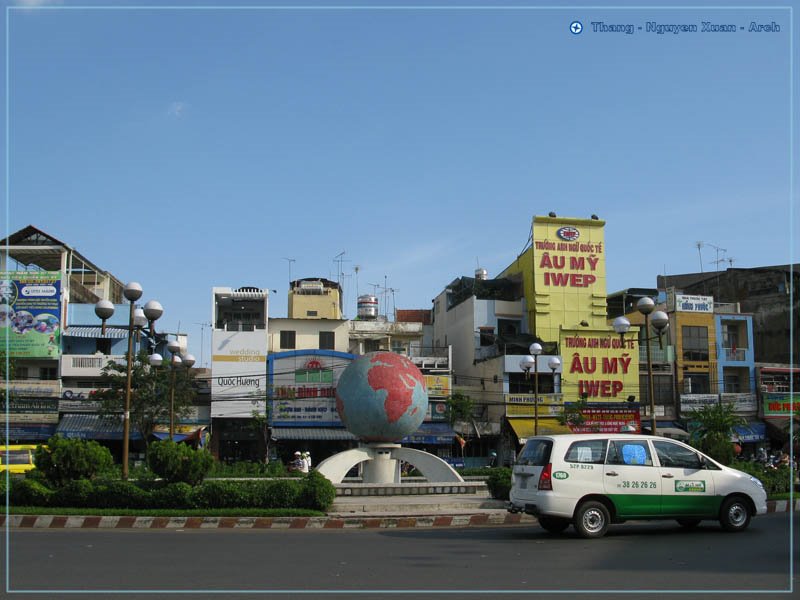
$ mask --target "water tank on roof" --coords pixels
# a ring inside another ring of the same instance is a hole
[[[480,280],[487,280],[488,278],[488,273],[486,269],[481,268],[477,268],[475,271],[475,279]]]
[[[357,314],[359,319],[376,319],[378,315],[378,298],[373,295],[360,295],[357,300]]]

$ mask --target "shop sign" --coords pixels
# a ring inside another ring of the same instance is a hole
[[[429,402],[425,421],[443,421],[447,420],[447,404],[444,402]]]
[[[283,400],[277,399],[272,401],[271,424],[275,426],[287,427],[320,426],[339,426],[343,425],[336,409],[334,398],[323,398],[321,399],[293,399]]]
[[[506,409],[506,415],[510,417],[534,417],[537,411],[534,404],[537,397],[533,394],[506,394],[504,397]],[[563,411],[563,396],[560,394],[538,394],[538,414],[540,417],[545,416],[555,416],[560,415]]]
[[[4,398],[0,398],[0,422],[19,423],[58,423],[58,399],[54,398],[14,398],[7,400]]]
[[[755,413],[757,410],[757,406],[756,395],[753,393],[724,393],[720,395],[723,404],[732,404],[734,412],[749,413]]]
[[[597,406],[581,408],[580,413],[584,420],[582,424],[578,425],[569,424],[572,433],[619,433],[624,426],[634,426],[637,433],[641,431],[640,411],[638,407],[624,406],[613,406],[603,407]],[[570,402],[564,406],[569,407]]]
[[[714,300],[713,296],[701,296],[693,295],[675,294],[675,311],[680,312],[689,312],[714,313]]]
[[[680,400],[681,412],[690,412],[696,410],[700,410],[701,408],[718,404],[720,398],[715,394],[680,394]]]
[[[574,392],[577,398],[585,395],[589,398],[606,399],[625,399],[629,393],[625,390],[638,386],[639,369],[638,364],[638,353],[635,340],[630,338],[622,339],[618,334],[609,332],[583,333],[565,330],[562,335],[561,342],[564,354],[564,369],[567,373],[564,392]]]
[[[424,375],[425,383],[429,397],[449,397],[451,392],[450,380],[450,376],[430,375]]]
[[[18,380],[12,380],[7,382],[4,381],[0,382],[0,388],[8,391],[12,396],[19,397],[31,396],[40,397],[56,397],[60,395],[61,386],[59,381],[40,381]]]
[[[764,416],[777,417],[788,417],[794,415],[800,414],[800,394],[778,393],[765,393],[763,396],[763,412]]]

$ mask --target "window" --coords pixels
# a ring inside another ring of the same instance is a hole
[[[380,344],[380,340],[365,340],[364,344],[365,352],[370,353],[368,352],[373,352],[381,350]]]
[[[43,367],[39,369],[40,375],[40,380],[54,380],[58,379],[57,368],[55,367]]]
[[[586,463],[603,464],[605,459],[607,440],[599,439],[601,440],[584,440],[573,443],[567,451],[565,458],[565,462]]]
[[[535,439],[527,442],[518,456],[517,464],[521,465],[538,466],[544,466],[549,463],[553,441],[540,439]]]
[[[401,341],[392,340],[391,344],[391,348],[392,352],[399,354],[407,354],[407,347],[405,343]]]
[[[618,465],[641,466],[652,466],[653,464],[649,449],[646,441],[642,440],[612,440],[609,444],[609,448],[607,460],[607,464]]]
[[[296,331],[280,331],[280,349],[295,349],[296,345]]]
[[[314,317],[318,316],[318,311],[316,310],[308,310],[307,309],[306,314],[308,317]]]
[[[674,443],[663,441],[654,441],[653,444],[662,467],[670,467],[694,469],[700,469],[702,464],[698,455],[689,449]]]
[[[521,325],[520,321],[515,320],[503,319],[498,319],[497,322],[499,335],[503,336],[508,335],[516,335],[520,333]]]
[[[479,327],[480,339],[480,346],[482,347],[491,346],[494,342],[495,338],[494,327],[483,326]]]
[[[111,339],[96,339],[96,352],[106,355],[111,355]]]
[[[335,350],[335,332],[329,331],[320,331],[319,334],[319,349]]]
[[[694,374],[684,373],[684,394],[706,394],[710,393],[710,389],[709,374],[692,373]]]
[[[683,359],[689,361],[709,361],[708,335],[708,331],[707,327],[695,326],[682,326],[682,337]]]
[[[333,384],[333,369],[319,368],[321,369],[302,369],[295,371],[295,384],[316,383],[322,383]]]

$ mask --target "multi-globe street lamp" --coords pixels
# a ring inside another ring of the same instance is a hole
[[[525,373],[526,379],[529,378],[530,369],[534,368],[534,435],[538,435],[538,357],[543,350],[542,346],[537,341],[530,345],[529,349],[530,355],[523,357],[520,362],[520,367]]]
[[[669,317],[664,311],[654,311],[655,305],[654,301],[648,297],[643,297],[637,302],[636,309],[644,316],[645,322],[644,330],[645,336],[639,340],[645,343],[646,347],[649,405],[650,403],[651,429],[652,435],[656,435],[656,420],[654,390],[650,341],[658,339],[660,348],[663,348],[662,336],[669,324]],[[625,316],[619,316],[613,322],[613,329],[620,334],[620,338],[624,340],[624,335],[629,331],[631,323]],[[650,328],[651,324],[656,335],[650,336]]]
[[[169,437],[170,441],[174,441],[175,425],[175,417],[174,404],[176,371],[181,367],[185,367],[188,370],[195,364],[196,360],[194,356],[190,354],[180,355],[180,344],[175,340],[170,340],[167,345],[167,349],[171,355],[170,363],[171,367],[170,390],[169,421]],[[161,366],[163,362],[163,358],[160,354],[154,353],[149,358],[150,365],[157,368]]]
[[[129,313],[126,382],[123,417],[122,479],[128,479],[131,389],[133,357],[133,334],[148,324],[152,335],[155,334],[154,323],[163,313],[163,309],[160,303],[154,300],[147,301],[143,309],[136,307],[136,301],[140,299],[143,293],[141,285],[136,282],[129,282],[123,290],[123,294],[130,304]],[[99,300],[95,306],[95,314],[102,320],[102,334],[105,336],[106,322],[114,313],[115,307],[109,300]]]

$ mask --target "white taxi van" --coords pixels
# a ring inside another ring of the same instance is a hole
[[[683,527],[691,528],[706,520],[718,520],[726,531],[737,532],[747,528],[752,517],[767,513],[766,493],[761,482],[748,474],[722,465],[682,442],[664,437],[622,434],[574,434],[532,437],[526,441],[512,469],[512,483],[508,511],[534,514],[543,528],[549,532],[563,532],[571,523],[579,535],[586,538],[603,537],[611,523],[621,523],[630,519],[675,519]]]

